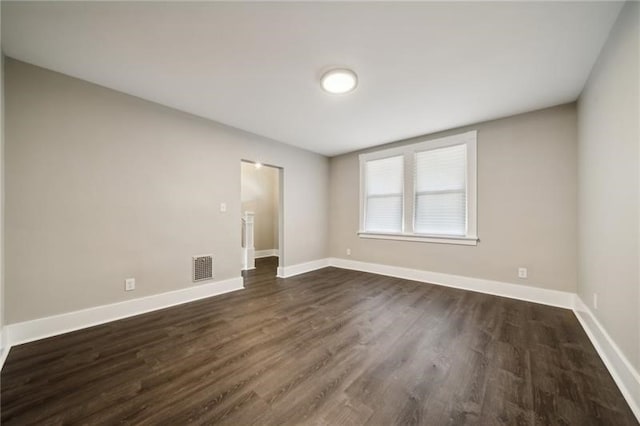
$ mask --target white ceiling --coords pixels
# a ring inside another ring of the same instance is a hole
[[[615,2],[377,3],[302,3],[68,2],[2,2],[2,48],[8,56],[323,154],[333,155],[414,136],[573,101],[577,98],[622,5]],[[331,66],[350,67],[359,75],[359,88],[349,95],[328,95],[319,88],[319,76]]]

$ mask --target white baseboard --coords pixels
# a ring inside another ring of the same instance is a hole
[[[10,347],[9,346],[6,342],[5,334],[4,331],[4,327],[0,327],[0,371],[1,371],[3,367],[9,352]]]
[[[510,298],[570,309],[574,307],[574,293],[560,291],[477,278],[392,266],[351,260],[339,258],[329,258],[329,265],[335,267],[373,273],[405,279],[473,291]]]
[[[603,326],[597,319],[589,308],[578,295],[576,295],[574,312],[593,345],[606,366],[637,419],[640,423],[640,375],[630,362],[622,352]]]
[[[297,275],[323,268],[329,266],[329,259],[325,258],[304,263],[281,267],[277,267],[277,277],[282,278],[288,278]]]
[[[357,261],[340,258],[326,258],[309,262],[278,268],[277,276],[281,278],[286,278],[320,269],[328,266],[365,272],[456,288],[500,296],[569,309],[573,309],[575,293],[554,290],[477,278],[420,270],[394,266]]]
[[[4,329],[5,352],[12,346],[69,332],[169,307],[242,289],[244,288],[242,276],[230,279],[193,286],[183,289],[106,305],[100,306],[43,318],[6,325]]]
[[[268,249],[266,250],[257,250],[256,249],[254,258],[260,258],[276,256],[277,258],[279,255],[279,250],[277,249]]]

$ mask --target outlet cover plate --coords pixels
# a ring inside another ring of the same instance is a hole
[[[526,279],[528,275],[528,273],[527,268],[521,267],[519,268],[518,269],[518,277],[524,279]]]
[[[125,280],[125,291],[131,291],[135,290],[135,279],[133,278],[129,278]]]

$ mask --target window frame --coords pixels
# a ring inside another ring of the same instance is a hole
[[[477,233],[477,131],[473,130],[464,133],[433,139],[429,139],[406,145],[365,153],[359,155],[360,203],[358,236],[362,238],[425,242],[465,245],[477,245],[478,240]],[[422,234],[414,232],[415,212],[415,155],[419,152],[452,146],[456,145],[466,145],[467,160],[466,169],[466,235]],[[402,227],[401,232],[386,233],[365,231],[366,211],[366,162],[392,157],[403,155],[404,161]]]

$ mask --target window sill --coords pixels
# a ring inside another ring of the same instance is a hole
[[[440,235],[436,236],[430,235],[403,234],[397,233],[375,233],[362,231],[358,231],[359,238],[393,240],[432,243],[449,244],[459,245],[476,246],[479,240],[477,237],[463,236],[444,236]]]

